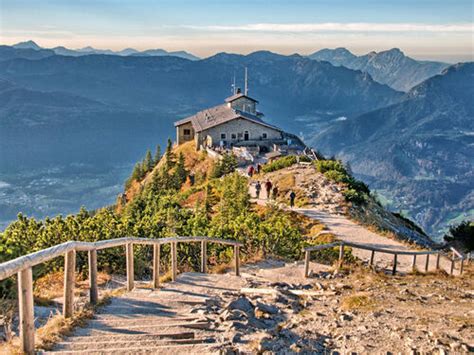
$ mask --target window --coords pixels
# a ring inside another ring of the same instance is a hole
[[[191,130],[189,129],[183,129],[183,134],[186,135],[191,135]]]
[[[234,141],[237,137],[235,133],[232,133],[231,135],[231,139],[234,139]]]
[[[267,133],[262,133],[262,137],[263,139],[267,139]]]
[[[220,136],[221,139],[225,140],[226,138],[226,134],[225,133],[221,133]]]
[[[240,140],[243,136],[243,133],[241,132],[238,133],[238,137]]]

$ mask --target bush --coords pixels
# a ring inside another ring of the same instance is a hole
[[[288,167],[297,163],[297,157],[292,155],[284,157],[283,157],[276,160],[270,163],[265,164],[262,168],[263,172],[267,173],[279,170]]]
[[[464,252],[469,252],[474,250],[474,221],[464,221],[458,225],[450,228],[449,233],[444,236],[444,240],[451,246],[455,248],[459,249]]]
[[[315,160],[315,165],[318,171],[322,173],[324,173],[328,171],[333,170],[343,173],[344,175],[348,175],[348,174],[343,164],[340,160],[317,160],[316,162]]]
[[[343,173],[339,171],[335,170],[329,170],[324,173],[324,175],[330,180],[339,183],[343,182],[347,182],[347,176]]]
[[[367,202],[367,197],[370,193],[368,186],[363,182],[356,179],[351,175],[340,160],[319,160],[315,162],[315,164],[317,170],[325,175],[328,179],[337,183],[342,183],[346,184],[348,189],[343,192],[346,200],[354,203],[361,204]]]
[[[354,189],[352,189],[350,188],[342,192],[346,200],[357,204],[362,204],[366,202],[366,198],[364,194],[359,192]]]

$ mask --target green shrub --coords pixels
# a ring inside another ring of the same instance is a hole
[[[262,168],[263,172],[267,173],[279,170],[290,166],[297,163],[297,157],[292,155],[288,156],[286,156],[278,159],[270,163],[265,164]]]
[[[342,192],[346,200],[357,204],[362,204],[366,202],[366,198],[364,194],[353,189],[350,188]]]
[[[339,171],[335,170],[329,170],[324,173],[324,175],[330,180],[338,183],[343,182],[347,182],[347,175]]]
[[[343,164],[340,160],[317,160],[316,162],[315,160],[315,165],[318,171],[322,173],[332,170],[338,171],[344,174],[344,175],[348,175],[348,174]]]
[[[457,225],[451,227],[448,234],[444,236],[444,239],[449,245],[459,249],[464,252],[469,252],[474,250],[474,221],[465,221]]]

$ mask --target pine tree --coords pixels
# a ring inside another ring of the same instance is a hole
[[[135,180],[140,180],[143,176],[144,175],[142,166],[143,165],[139,162],[135,164],[132,174],[132,179]]]
[[[187,174],[188,174],[185,167],[185,160],[184,155],[181,151],[178,158],[178,161],[175,168],[174,175],[175,184],[176,188],[180,188],[182,184],[186,181]]]
[[[172,142],[170,138],[168,138],[167,146],[165,156],[166,167],[168,170],[172,168],[174,166],[175,162],[175,158],[174,154],[172,150]]]
[[[153,168],[154,167],[153,160],[151,153],[152,152],[148,149],[146,153],[146,155],[143,161],[143,169],[145,173],[151,171]]]
[[[153,163],[155,167],[159,162],[161,158],[161,149],[160,145],[157,145],[156,147],[155,154],[153,158]]]

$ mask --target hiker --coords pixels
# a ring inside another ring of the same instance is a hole
[[[296,196],[295,192],[292,190],[291,190],[289,195],[290,201],[290,207],[293,208],[294,206],[294,204]]]
[[[265,182],[265,186],[267,194],[267,199],[270,199],[271,195],[270,195],[272,188],[273,185],[272,184],[270,180],[267,180],[266,184]]]
[[[278,195],[278,188],[276,185],[274,188],[273,186],[272,195],[274,200],[276,200]]]
[[[258,180],[255,186],[256,196],[257,199],[259,199],[261,189],[261,185],[259,181]]]
[[[248,176],[251,177],[252,177],[255,171],[254,167],[252,166],[254,165],[250,165],[248,169]]]
[[[257,164],[257,174],[260,174],[262,168],[261,164]]]

